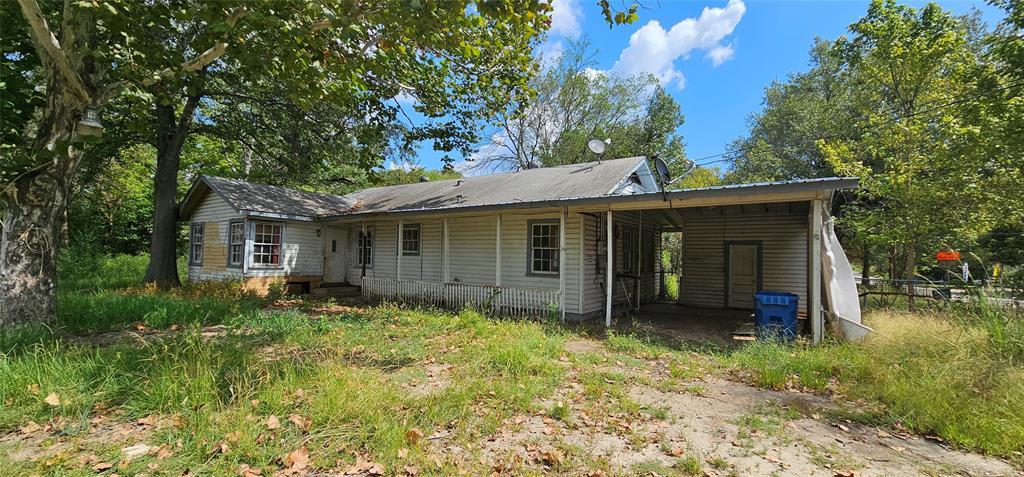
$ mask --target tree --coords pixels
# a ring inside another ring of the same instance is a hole
[[[968,32],[963,23],[932,3],[919,10],[877,0],[872,3],[865,17],[851,26],[852,38],[839,40],[832,48],[851,76],[851,96],[861,134],[855,139],[824,140],[820,143],[825,157],[839,173],[860,176],[863,189],[857,213],[851,214],[845,224],[888,245],[903,261],[903,277],[911,281],[916,277],[920,255],[939,247],[959,246],[972,241],[991,225],[991,196],[985,193],[989,180],[984,156],[971,138],[974,134],[977,103],[954,100],[976,93],[970,80],[978,62],[968,43]],[[913,295],[913,287],[908,285],[908,294]]]
[[[847,71],[840,65],[832,51],[833,43],[817,38],[811,52],[811,68],[808,72],[791,75],[785,82],[774,82],[765,89],[763,110],[750,116],[748,135],[733,142],[730,149],[736,151],[730,170],[726,175],[726,181],[732,183],[757,182],[829,176],[834,174],[832,167],[824,158],[817,142],[823,139],[843,139],[855,136],[853,112],[850,103],[850,91]]]
[[[594,69],[593,53],[587,39],[571,44],[567,51],[543,70],[530,84],[536,95],[528,100],[512,103],[500,117],[499,126],[471,159],[476,162],[471,167],[477,171],[518,170],[535,163],[547,166],[593,161],[598,158],[586,147],[590,139],[610,139],[610,144],[602,156],[610,158],[642,155],[661,156],[676,167],[684,158],[684,145],[678,130],[684,120],[678,104],[652,76],[624,76]]]
[[[412,87],[427,117],[442,117],[442,103],[483,99],[479,104],[434,127],[467,139],[459,130],[490,110],[497,110],[525,89],[533,41],[545,30],[549,5],[535,2],[414,4],[403,2],[377,2],[371,7],[334,0],[240,4],[211,1],[190,2],[185,10],[174,3],[118,1],[92,2],[65,1],[58,11],[44,12],[35,0],[18,0],[20,10],[30,29],[34,53],[40,60],[38,83],[44,85],[46,99],[32,133],[16,140],[27,154],[4,154],[5,185],[2,190],[3,230],[0,239],[0,323],[53,320],[55,308],[55,259],[65,219],[71,181],[84,156],[85,142],[99,131],[82,115],[100,108],[125,92],[154,95],[154,114],[163,125],[157,132],[158,155],[171,156],[181,148],[201,99],[208,75],[235,66],[242,74],[255,67],[294,87],[292,100],[299,105],[358,98],[367,92],[396,96],[404,87]],[[163,183],[155,199],[159,223],[173,222],[174,191]],[[156,182],[171,181],[179,166],[172,160],[157,164]],[[441,146],[459,147],[456,139]],[[260,56],[243,62],[246,53]],[[185,103],[174,102],[184,91]],[[461,83],[452,78],[472,78]]]

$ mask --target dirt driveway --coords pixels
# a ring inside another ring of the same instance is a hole
[[[1002,460],[952,449],[937,440],[845,421],[835,417],[838,405],[823,397],[797,392],[764,391],[747,385],[699,374],[679,376],[659,361],[607,362],[599,357],[607,354],[601,341],[580,340],[569,342],[563,363],[570,368],[567,378],[552,401],[543,404],[546,412],[512,418],[498,434],[488,437],[479,450],[463,457],[489,462],[497,474],[550,474],[581,475],[726,475],[877,476],[944,475],[999,476],[1023,474]],[[447,452],[466,453],[463,449],[443,449]]]

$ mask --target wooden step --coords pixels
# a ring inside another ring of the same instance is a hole
[[[322,283],[320,286],[311,290],[311,294],[315,296],[347,298],[361,296],[361,287],[355,285],[351,285],[343,283]]]

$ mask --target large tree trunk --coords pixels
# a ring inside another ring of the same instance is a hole
[[[98,78],[90,55],[95,39],[95,23],[90,12],[68,3],[65,9],[61,31],[60,69],[53,57],[41,53],[47,98],[29,153],[38,167],[23,172],[11,185],[0,192],[0,209],[3,215],[0,233],[0,326],[36,322],[51,323],[56,320],[56,278],[57,252],[64,239],[67,208],[72,179],[84,152],[77,146],[75,130],[78,119],[95,91],[91,83]],[[46,29],[37,5],[27,1],[21,8],[33,28]],[[34,36],[38,49],[46,51],[42,42]],[[48,29],[43,41],[50,42]]]
[[[163,289],[180,285],[177,267],[177,221],[178,217],[177,200],[178,176],[181,152],[189,131],[194,113],[201,97],[201,93],[195,92],[187,98],[181,116],[176,120],[173,106],[157,104],[155,111],[160,128],[158,141],[156,170],[154,178],[154,215],[150,259],[144,279],[144,283],[153,283]]]

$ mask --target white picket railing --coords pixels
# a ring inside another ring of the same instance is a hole
[[[380,278],[362,277],[362,295],[365,300],[392,300],[422,304],[428,304],[448,309],[460,309],[468,305],[493,314],[505,316],[544,316],[552,310],[557,310],[560,294],[559,289],[539,288],[528,288],[405,280],[399,280],[395,278]]]

